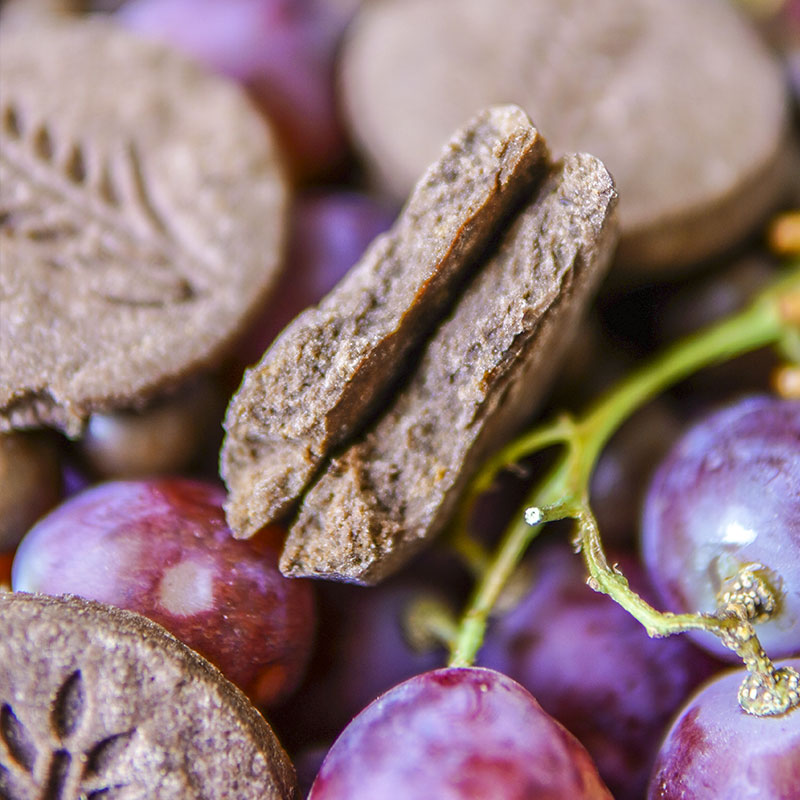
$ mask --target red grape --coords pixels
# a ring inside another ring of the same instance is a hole
[[[787,656],[800,652],[800,402],[753,395],[703,418],[682,436],[655,474],[645,502],[642,529],[643,556],[653,583],[669,610],[715,612],[723,594],[732,589],[737,573],[746,567],[765,580],[778,602],[770,617],[756,626],[760,641],[770,655]],[[725,657],[733,656],[715,637],[697,633],[697,643]]]
[[[222,507],[224,492],[214,485],[181,479],[106,482],[74,496],[40,521],[22,541],[13,564],[12,583],[14,591],[37,591],[53,594],[71,593],[139,612],[157,622],[207,658],[258,703],[272,703],[284,697],[299,681],[310,651],[314,622],[313,601],[310,583],[283,578],[276,567],[284,532],[275,526],[246,541],[234,540],[225,522]]]
[[[585,567],[565,542],[558,541],[538,552],[531,563],[533,586],[514,608],[492,623],[479,657],[480,663],[506,673],[532,692],[545,710],[575,734],[595,760],[601,775],[617,799],[641,799],[665,725],[692,689],[715,669],[715,664],[685,638],[651,640],[641,625],[610,599],[585,585]],[[635,589],[645,595],[642,570],[630,556],[613,556]]]
[[[648,800],[792,800],[800,795],[800,708],[776,717],[757,717],[745,713],[738,704],[737,693],[745,671],[740,669],[724,673],[707,684],[686,703],[668,733],[659,753],[649,786]],[[793,659],[784,665],[800,669],[800,659]]]
[[[591,798],[611,799],[586,751],[568,731],[546,714],[530,694],[510,678],[492,670],[477,668],[447,668],[421,674],[391,689],[362,711],[348,726],[330,750],[313,785],[308,800],[432,800],[532,800],[587,800]]]

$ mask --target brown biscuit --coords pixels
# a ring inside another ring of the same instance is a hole
[[[90,412],[140,404],[147,396],[218,357],[260,303],[277,276],[284,237],[287,191],[273,137],[237,86],[209,74],[163,45],[144,41],[99,20],[80,20],[3,32],[0,104],[0,430],[50,424],[76,436]]]
[[[544,172],[547,161],[546,147],[526,115],[518,107],[506,106],[485,110],[452,137],[439,158],[422,177],[392,230],[375,241],[361,260],[319,305],[304,312],[285,330],[255,368],[249,371],[229,408],[225,423],[227,434],[221,456],[221,473],[229,488],[228,521],[236,535],[247,537],[286,511],[300,495],[330,451],[361,427],[401,372],[410,351],[425,339],[452,301],[455,292],[510,209],[529,193]]]
[[[284,800],[297,797],[293,768],[267,723],[239,690],[227,681],[215,668],[159,626],[139,615],[75,597],[56,598],[40,595],[0,592],[0,796],[14,800],[43,797],[67,800],[90,797],[239,800]]]
[[[489,449],[498,445],[534,410],[583,310],[610,261],[617,234],[614,211],[617,197],[612,180],[602,163],[588,155],[571,155],[552,168],[548,177],[502,239],[497,250],[466,291],[451,316],[437,330],[407,386],[370,431],[333,461],[304,498],[297,520],[290,529],[281,562],[282,572],[294,576],[319,576],[361,583],[375,583],[394,571],[445,525],[462,490]]]
[[[653,270],[668,271],[714,255],[736,243],[764,218],[781,194],[787,172],[784,161],[789,119],[787,98],[780,67],[728,0],[382,0],[362,6],[344,48],[341,83],[349,123],[382,186],[401,197],[450,129],[474,109],[496,102],[515,102],[527,110],[555,153],[591,152],[608,164],[620,192],[621,241],[616,263],[643,278]]]

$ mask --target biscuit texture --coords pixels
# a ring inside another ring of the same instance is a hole
[[[0,430],[48,425],[76,436],[92,411],[143,404],[147,397],[218,358],[266,296],[280,268],[288,198],[281,160],[270,131],[238,87],[207,72],[165,46],[139,39],[101,20],[88,19],[3,31],[0,103]]]
[[[489,452],[501,444],[530,416],[543,395],[584,310],[609,265],[618,234],[615,213],[617,197],[612,178],[602,163],[589,155],[570,155],[551,167],[547,177],[502,236],[496,248],[450,314],[438,327],[410,378],[372,428],[331,461],[304,498],[288,537],[280,564],[286,575],[323,577],[358,583],[375,583],[395,571],[443,528],[468,482]]]
[[[297,796],[293,767],[268,725],[246,698],[206,661],[154,623],[136,614],[78,598],[0,592],[0,796],[14,799],[52,797],[68,800],[91,797],[236,800],[294,800]]]
[[[415,349],[428,337],[483,257],[484,250],[512,211],[529,196],[546,171],[548,155],[543,141],[523,110],[511,105],[486,109],[452,136],[439,157],[421,177],[393,228],[375,242],[329,295],[295,319],[245,378],[229,407],[225,422],[226,436],[221,455],[221,472],[231,492],[225,513],[236,535],[246,537],[287,511],[302,493],[330,451],[365,426],[405,370]]]

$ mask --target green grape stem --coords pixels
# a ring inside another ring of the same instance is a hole
[[[625,577],[607,561],[597,525],[589,505],[589,482],[600,453],[614,432],[632,413],[667,388],[700,369],[769,345],[783,346],[796,340],[800,331],[800,263],[795,263],[744,310],[674,345],[628,376],[578,418],[563,415],[515,439],[484,465],[468,489],[450,536],[457,550],[469,553],[468,521],[476,498],[493,484],[499,472],[531,454],[557,445],[561,450],[556,464],[527,498],[526,506],[534,510],[532,526],[520,515],[511,523],[494,554],[484,554],[470,561],[479,579],[451,644],[450,666],[472,666],[482,643],[491,613],[528,547],[547,522],[568,518],[576,521],[575,547],[582,554],[589,574],[588,583],[595,589],[609,595],[644,625],[650,636],[660,637],[691,630],[704,630],[716,635],[742,658],[750,673],[739,699],[746,711],[757,714],[779,714],[800,703],[797,674],[775,669],[758,642],[753,625],[740,606],[726,605],[713,614],[671,614],[657,611],[631,590]]]

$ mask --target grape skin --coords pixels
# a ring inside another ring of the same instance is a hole
[[[678,419],[664,399],[650,403],[628,418],[605,447],[595,467],[591,481],[591,504],[606,546],[629,546],[635,542],[642,502],[651,476],[657,465],[663,458],[680,431]]]
[[[671,611],[716,611],[718,590],[744,565],[763,564],[772,587],[778,592],[778,608],[770,619],[755,626],[759,639],[769,654],[780,658],[800,652],[800,402],[752,395],[703,418],[684,434],[658,469],[646,496],[642,526],[642,552],[646,567],[663,604]],[[725,658],[736,658],[709,634],[696,634],[696,643]]]
[[[404,636],[403,618],[406,608],[426,587],[425,582],[399,577],[377,586],[368,588],[322,581],[317,588],[320,610],[319,631],[315,653],[309,668],[309,676],[294,696],[270,720],[279,727],[283,744],[291,749],[313,742],[331,742],[355,715],[379,695],[398,683],[417,674],[441,666],[446,655],[441,647],[423,652],[414,651]]]
[[[12,568],[12,590],[56,594],[70,593],[132,610],[151,618],[208,659],[258,704],[271,704],[283,698],[299,683],[311,648],[314,625],[313,599],[310,582],[283,578],[276,567],[284,531],[277,527],[268,528],[249,541],[234,540],[223,515],[224,492],[215,485],[182,479],[155,479],[104,483],[73,496],[34,526],[20,544]]]
[[[499,672],[480,668],[445,668],[421,674],[397,686],[377,699],[356,717],[332,746],[312,787],[308,800],[431,800],[564,800],[611,799],[587,753],[569,732],[547,715],[524,688]]]
[[[668,732],[658,755],[648,790],[648,800],[768,800],[792,800],[800,795],[800,710],[796,709],[779,717],[756,717],[743,712],[737,701],[738,688],[744,677],[744,669],[725,672],[707,684],[687,702]],[[779,665],[800,669],[800,659],[795,658]]]
[[[610,599],[585,585],[585,566],[565,541],[547,543],[528,564],[533,585],[512,609],[491,624],[478,663],[506,673],[531,691],[546,711],[568,728],[590,752],[616,800],[639,800],[643,795],[658,746],[669,720],[692,690],[718,666],[682,636],[663,640],[650,639],[641,624]],[[617,564],[639,594],[648,595],[642,568],[628,555],[610,553],[610,561]]]

